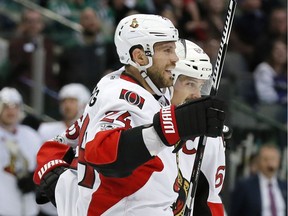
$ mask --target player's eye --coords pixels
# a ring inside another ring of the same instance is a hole
[[[189,81],[185,84],[192,87],[196,87],[197,85],[198,84],[193,81]]]
[[[168,49],[165,49],[164,52],[169,53],[173,52],[172,51],[169,47]]]
[[[192,88],[195,88],[201,90],[203,86],[203,83],[201,83],[193,81],[190,81],[186,83],[186,85]]]

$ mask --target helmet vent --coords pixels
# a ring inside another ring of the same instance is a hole
[[[158,37],[166,37],[167,35],[160,32],[150,32],[150,34],[151,34]]]

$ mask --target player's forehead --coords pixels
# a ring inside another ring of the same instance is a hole
[[[177,82],[179,79],[179,82],[191,82],[199,84],[204,84],[205,82],[205,80],[201,79],[196,79],[198,78],[191,77],[184,75],[180,74],[182,75],[179,75]]]
[[[66,97],[62,99],[61,98],[60,102],[71,101],[78,101],[78,99],[74,97]]]
[[[19,112],[20,110],[20,105],[15,103],[4,103],[0,112],[0,116],[2,119],[2,116],[9,117],[12,110],[13,113],[14,112]]]
[[[172,49],[176,49],[176,46],[175,41],[167,41],[163,42],[158,42],[154,44],[154,49],[165,49],[169,48]]]
[[[18,108],[20,108],[20,104],[18,103],[3,103],[3,110],[20,109]]]

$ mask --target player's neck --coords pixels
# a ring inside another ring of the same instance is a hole
[[[126,66],[125,70],[127,74],[128,74],[134,78],[136,80],[148,91],[152,94],[155,94],[153,90],[151,88],[147,83],[143,77],[141,76],[139,70],[132,66]]]
[[[2,122],[0,122],[0,126],[5,130],[11,133],[15,133],[16,129],[16,125],[12,124],[6,124]]]

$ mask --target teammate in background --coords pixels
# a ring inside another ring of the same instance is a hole
[[[86,107],[82,117],[60,137],[56,140],[70,145],[62,145],[56,141],[49,141],[44,144],[38,154],[38,167],[34,175],[34,182],[43,186],[49,199],[55,203],[55,199],[51,195],[51,186],[56,184],[50,180],[55,176],[60,175],[70,163],[74,155],[69,146],[74,147],[79,143],[77,154],[78,158],[77,168],[78,186],[76,208],[73,214],[82,215],[174,215],[171,206],[178,196],[172,188],[178,172],[176,160],[176,154],[172,154],[172,147],[181,140],[187,140],[197,136],[204,135],[211,137],[218,137],[222,132],[224,117],[224,104],[219,100],[207,97],[190,102],[178,107],[170,105],[170,93],[167,87],[171,87],[173,83],[172,71],[175,67],[178,58],[175,52],[175,43],[178,39],[178,31],[168,19],[155,15],[135,14],[125,18],[118,24],[115,34],[115,43],[120,60],[125,66],[101,79],[94,90],[89,103]],[[61,193],[62,189],[67,189],[67,185],[62,185],[58,182],[56,186],[56,200],[58,212],[70,205],[58,205],[60,197],[69,195]],[[50,150],[58,149],[57,155]]]
[[[0,181],[1,185],[0,190],[0,215],[37,215],[39,211],[39,208],[35,201],[35,186],[32,179],[34,170],[36,167],[36,155],[41,143],[41,140],[37,133],[30,127],[19,124],[22,116],[22,97],[16,89],[7,87],[4,87],[0,92],[0,149],[1,147],[0,156]]]
[[[223,142],[223,138],[219,136],[215,138],[208,138],[204,153],[198,185],[194,200],[194,208],[192,209],[193,215],[210,216],[224,216],[224,210],[221,199],[219,196],[222,188],[225,174],[225,147]],[[210,77],[212,73],[212,66],[208,56],[199,46],[188,40],[180,40],[176,44],[176,53],[180,60],[176,64],[176,68],[172,71],[174,78],[172,104],[178,105],[190,100],[194,100],[201,97],[201,89],[204,84]],[[193,186],[190,182],[191,175],[199,140],[199,136],[194,139],[186,141],[186,143],[178,153],[177,152],[178,175],[175,179],[174,190],[179,193],[177,200],[173,205],[173,214],[179,216],[184,214],[186,201],[189,188]]]
[[[62,120],[53,122],[45,122],[41,124],[38,130],[43,142],[44,142],[55,137],[59,134],[59,131],[64,131],[76,121],[82,114],[86,105],[90,98],[91,93],[89,91],[84,85],[77,83],[72,83],[64,86],[60,89],[59,94],[59,98],[60,102],[59,106],[60,108],[60,112],[62,116]],[[41,212],[47,215],[57,215],[57,209],[50,203],[39,206],[41,211]]]
[[[66,85],[61,88],[59,92],[60,108],[60,112],[62,116],[62,120],[54,122],[45,122],[41,124],[38,130],[44,142],[45,141],[51,139],[58,135],[60,131],[64,131],[74,123],[82,114],[86,105],[90,98],[91,93],[89,91],[84,85],[77,83],[72,83]]]

